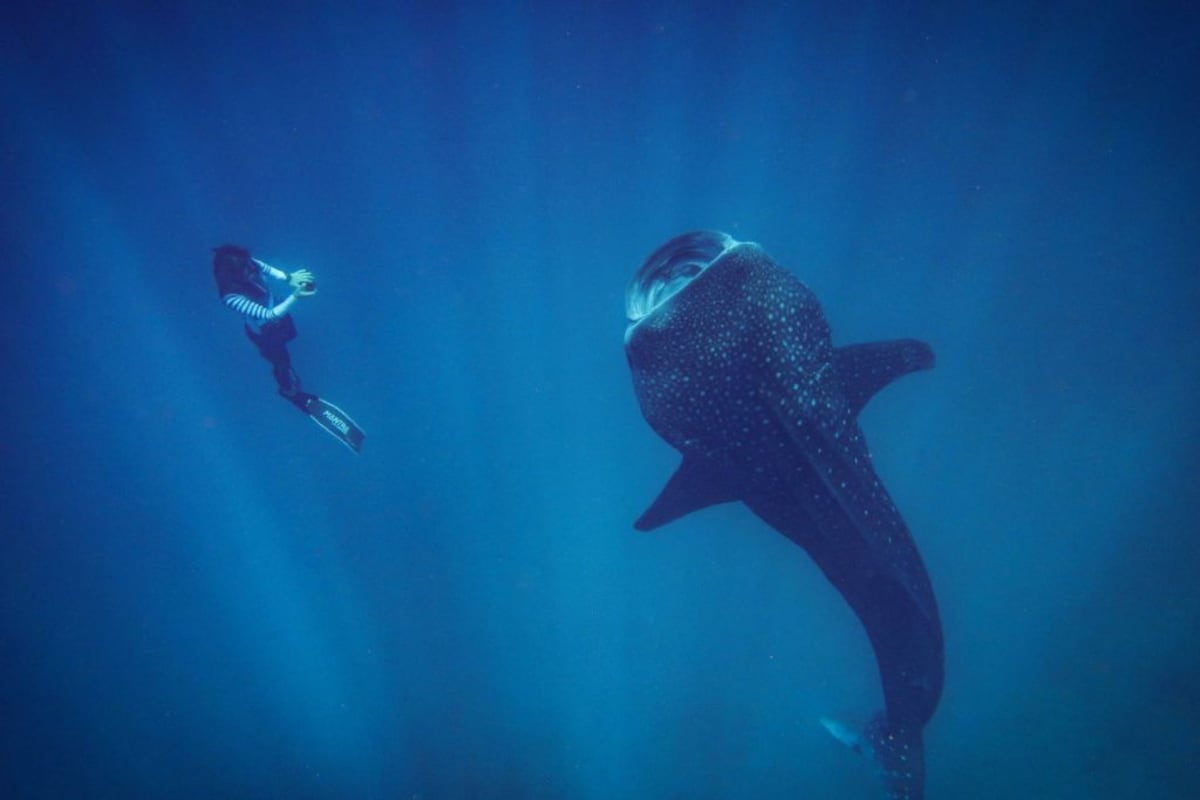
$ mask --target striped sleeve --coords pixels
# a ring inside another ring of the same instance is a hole
[[[281,303],[274,309],[265,306],[241,294],[233,293],[224,296],[223,301],[227,306],[247,318],[261,320],[272,320],[284,315],[278,311],[285,304]],[[287,313],[285,308],[283,313]]]

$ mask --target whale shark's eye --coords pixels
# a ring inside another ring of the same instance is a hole
[[[626,313],[630,322],[637,322],[679,291],[728,250],[737,245],[737,241],[725,233],[713,231],[697,231],[675,237],[650,255],[634,275],[626,289]]]

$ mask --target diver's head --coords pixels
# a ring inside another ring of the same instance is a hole
[[[252,281],[257,269],[249,250],[238,245],[226,244],[213,249],[213,274],[220,296],[242,290],[245,284]]]
[[[249,249],[233,244],[225,244],[213,249],[213,263],[214,269],[225,268],[236,265],[243,268],[251,261],[251,255]]]

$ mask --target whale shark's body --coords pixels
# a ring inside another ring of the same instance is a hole
[[[933,352],[923,343],[911,340],[833,347],[827,322],[813,292],[753,244],[738,242],[722,233],[698,232],[676,237],[650,256],[629,285],[626,300],[630,321],[624,341],[638,401],[650,426],[683,455],[682,464],[635,527],[647,531],[708,505],[740,500],[769,525],[805,549],[858,615],[873,645],[883,685],[885,708],[861,733],[825,720],[826,727],[839,739],[872,755],[879,762],[890,799],[916,800],[923,795],[924,770],[922,730],[937,706],[943,683],[943,641],[939,617],[929,578],[904,521],[875,473],[856,416],[872,395],[899,375],[933,366]]]

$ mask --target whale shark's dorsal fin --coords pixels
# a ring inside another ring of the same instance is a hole
[[[834,348],[833,363],[853,416],[857,416],[869,400],[880,390],[896,379],[911,372],[933,368],[935,360],[931,347],[923,342],[911,339],[857,344]]]
[[[635,528],[642,531],[652,530],[702,508],[739,499],[736,487],[731,481],[728,472],[720,464],[701,455],[691,453],[685,455],[681,464],[653,503],[635,523]]]

